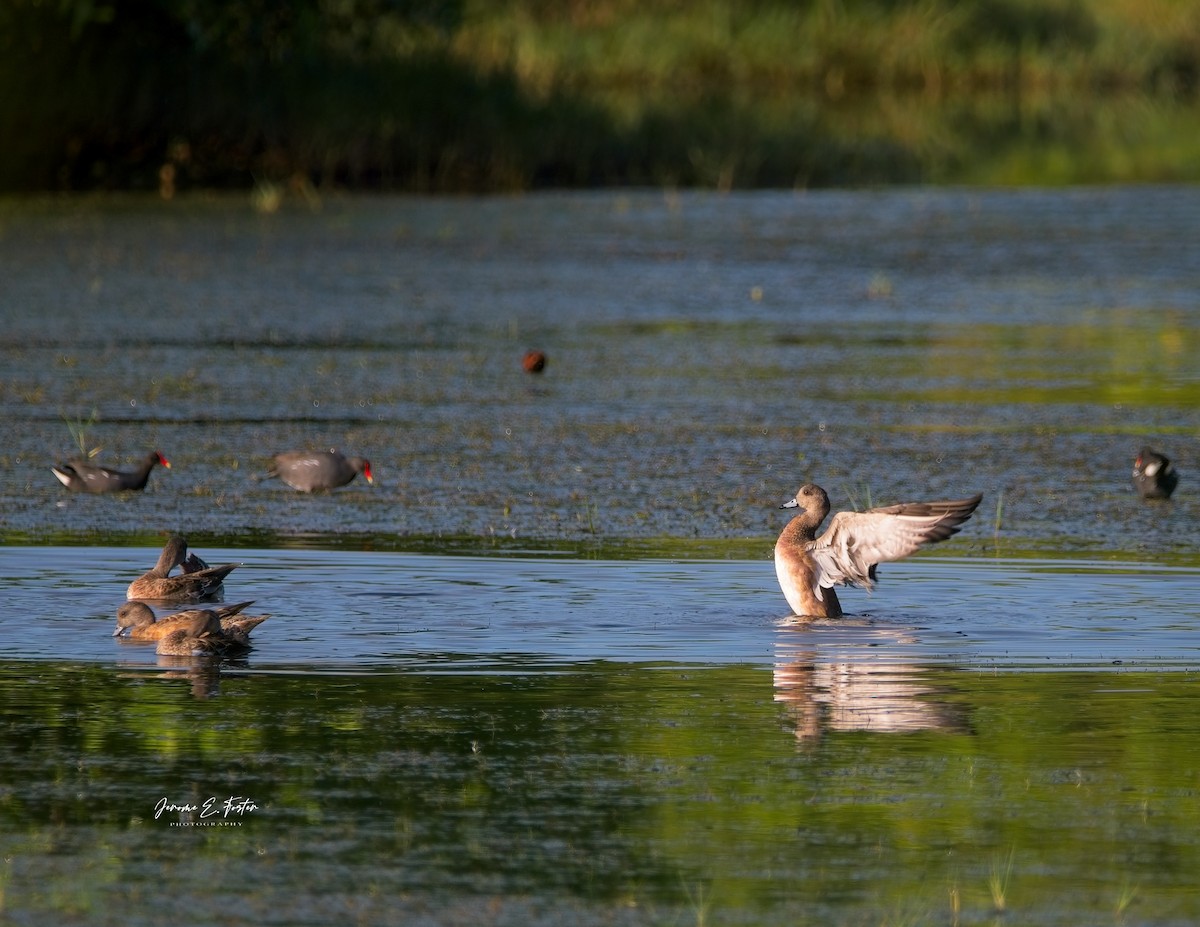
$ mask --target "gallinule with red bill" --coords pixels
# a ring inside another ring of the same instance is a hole
[[[1178,474],[1170,460],[1165,456],[1154,451],[1149,446],[1143,446],[1135,460],[1132,475],[1133,484],[1142,498],[1149,499],[1166,499],[1170,497],[1179,482]]]
[[[67,489],[77,492],[102,493],[144,490],[150,473],[157,464],[170,469],[171,465],[162,453],[156,450],[148,454],[134,471],[122,471],[95,465],[76,459],[52,467],[52,472]]]
[[[327,451],[294,451],[275,454],[268,476],[277,477],[292,488],[309,493],[333,489],[349,484],[360,472],[369,484],[374,482],[369,460],[359,457],[348,457],[334,449]]]

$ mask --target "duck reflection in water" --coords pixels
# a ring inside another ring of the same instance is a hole
[[[222,669],[232,666],[247,666],[245,657],[251,648],[248,633],[238,628],[233,628],[223,631],[215,612],[196,611],[197,618],[192,626],[172,631],[157,642],[156,655],[158,667],[175,671],[164,674],[166,678],[184,679],[191,683],[193,698],[207,698],[218,695]]]
[[[929,669],[916,664],[878,660],[838,659],[846,654],[823,653],[816,645],[800,650],[787,641],[777,645],[774,672],[774,701],[785,704],[795,723],[795,735],[799,744],[817,743],[827,732],[861,732],[895,734],[928,731],[963,734],[971,732],[964,708],[940,699],[940,688],[933,682]]]
[[[116,637],[129,630],[131,637],[122,641],[155,643],[158,667],[172,671],[163,674],[162,678],[187,680],[191,685],[194,698],[207,698],[218,694],[222,666],[245,665],[244,655],[251,649],[250,631],[270,615],[246,616],[237,614],[251,602],[247,602],[214,610],[198,609],[181,612],[156,621],[151,609],[140,603],[128,603],[119,610]]]
[[[159,678],[186,682],[190,685],[192,697],[196,699],[205,699],[219,695],[222,664],[230,662],[214,656],[204,657],[191,657],[167,655],[160,655],[156,656],[158,666],[167,672],[158,673]]]

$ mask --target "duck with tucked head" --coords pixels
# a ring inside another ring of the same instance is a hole
[[[833,587],[842,583],[872,589],[878,563],[903,559],[927,544],[942,541],[955,534],[976,509],[982,498],[981,494],[962,500],[908,503],[870,509],[861,513],[839,512],[831,520],[828,528],[818,537],[817,531],[831,509],[828,497],[823,488],[807,482],[782,508],[797,508],[799,512],[784,529],[775,544],[774,558],[779,584],[795,615],[816,618],[836,618],[844,615]]]
[[[1178,485],[1179,477],[1172,463],[1166,456],[1156,452],[1147,446],[1143,446],[1135,459],[1132,475],[1133,485],[1143,499],[1168,499]]]
[[[233,641],[248,644],[249,632],[271,616],[267,615],[240,615],[242,611],[254,602],[248,601],[207,610],[187,610],[157,618],[151,608],[143,602],[127,602],[117,611],[117,626],[113,633],[114,637],[125,635],[132,640],[145,641],[157,641],[176,631],[190,627],[201,613],[216,615],[218,631]]]
[[[216,567],[209,567],[193,555],[188,557],[186,540],[179,536],[172,536],[166,543],[155,566],[130,584],[127,590],[127,599],[172,603],[187,603],[200,602],[217,598],[223,594],[223,580],[238,564],[232,563]],[[171,569],[184,564],[184,571],[174,576],[170,575]]]

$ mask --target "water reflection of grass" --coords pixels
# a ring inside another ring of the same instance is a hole
[[[988,889],[994,912],[1001,914],[1008,910],[1008,888],[1015,857],[1015,848],[1010,848],[1006,859],[1002,863],[999,856],[993,856],[988,878]]]
[[[84,914],[106,907],[120,887],[124,917],[189,893],[189,885],[160,877],[164,868],[211,866],[218,884],[237,875],[286,915],[348,885],[371,885],[370,896],[434,907],[448,892],[480,898],[535,898],[548,922],[556,912],[650,911],[643,923],[925,923],[946,912],[945,885],[966,887],[950,896],[952,921],[968,923],[1014,908],[1013,881],[1020,846],[1020,912],[1030,922],[1118,920],[1137,899],[1143,924],[1172,923],[1196,913],[1190,890],[1197,860],[1197,796],[1186,771],[1195,768],[1194,682],[1185,673],[981,672],[977,669],[915,668],[926,702],[952,704],[968,724],[945,731],[837,730],[828,711],[817,738],[797,739],[792,715],[808,699],[832,709],[837,683],[774,692],[770,667],[583,663],[546,672],[514,655],[503,672],[368,672],[309,675],[301,667],[225,675],[219,696],[193,700],[187,681],[92,666],[0,661],[0,718],[7,732],[0,763],[10,790],[0,804],[6,904],[16,918],[52,907]],[[235,833],[182,836],[147,818],[156,796],[184,800],[228,788],[251,795],[262,810]]]
[[[1126,912],[1137,896],[1139,889],[1138,885],[1132,884],[1127,875],[1121,883],[1114,906],[1114,914],[1118,923],[1123,923]]]

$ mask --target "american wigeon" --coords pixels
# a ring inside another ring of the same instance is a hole
[[[143,490],[147,483],[150,472],[158,464],[170,469],[171,464],[158,450],[147,455],[133,471],[121,471],[91,464],[77,459],[51,467],[57,479],[68,489],[75,492],[102,493]]]
[[[277,477],[291,487],[304,492],[314,492],[333,489],[350,483],[360,472],[369,484],[374,482],[369,460],[359,457],[348,457],[334,449],[327,451],[301,451],[285,452],[274,455],[273,463],[268,472],[268,477]]]
[[[249,648],[248,638],[238,639],[222,633],[220,621],[215,610],[195,610],[188,613],[189,617],[186,622],[157,641],[156,653],[167,656],[201,657],[206,656],[221,656],[239,653]]]
[[[134,640],[149,641],[159,640],[166,636],[179,630],[191,627],[201,612],[210,612],[217,617],[220,632],[236,642],[247,642],[250,631],[267,619],[270,615],[240,615],[242,611],[254,602],[249,601],[205,610],[187,610],[157,618],[149,606],[142,602],[127,602],[117,611],[117,624],[113,637],[125,635]]]
[[[127,590],[127,599],[174,603],[200,602],[218,597],[223,593],[223,580],[238,564],[232,563],[210,568],[197,559],[188,558],[186,541],[182,537],[172,536],[166,543],[155,567],[131,583]],[[170,572],[174,567],[187,563],[191,571],[170,576]]]
[[[800,509],[780,534],[774,549],[776,571],[782,591],[797,616],[834,619],[843,615],[834,587],[843,583],[871,589],[878,563],[906,558],[924,545],[948,539],[969,518],[981,501],[981,494],[962,500],[897,504],[856,513],[842,512],[835,514],[826,531],[818,537],[816,532],[830,510],[829,498],[823,488],[811,483],[801,486],[794,497],[780,507]]]
[[[1143,446],[1136,457],[1132,473],[1133,484],[1140,495],[1146,499],[1168,499],[1177,486],[1179,477],[1171,461],[1165,456],[1154,451],[1148,446]]]

